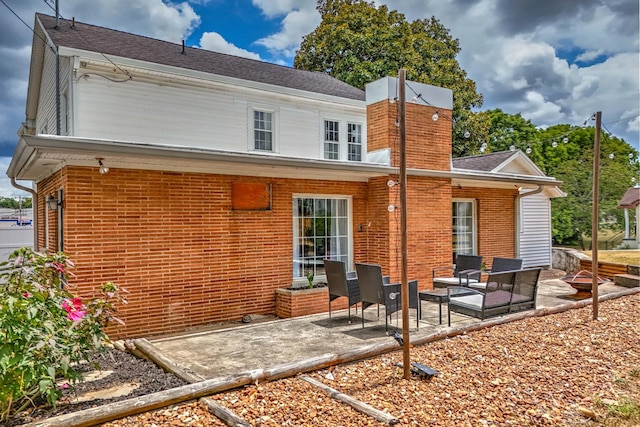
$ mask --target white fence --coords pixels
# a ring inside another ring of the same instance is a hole
[[[29,247],[33,247],[34,231],[33,226],[21,226],[19,227],[4,227],[0,228],[0,261],[5,261],[12,252],[17,249],[25,246]]]

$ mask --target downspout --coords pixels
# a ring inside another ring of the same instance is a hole
[[[544,189],[544,185],[538,185],[538,188],[536,190],[521,194],[519,192],[514,201],[515,206],[514,207],[516,213],[515,218],[515,249],[516,257],[520,257],[520,227],[521,223],[520,200],[524,197],[526,197],[541,193]]]
[[[33,245],[34,251],[38,252],[38,234],[37,230],[38,220],[38,203],[37,192],[31,188],[25,187],[21,185],[16,182],[15,177],[11,177],[11,184],[16,188],[29,193],[32,195],[32,203],[33,223],[34,241]]]

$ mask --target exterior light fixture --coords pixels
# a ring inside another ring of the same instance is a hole
[[[469,131],[468,130],[464,132],[463,137],[466,139],[468,139],[470,136],[471,135]]]
[[[510,151],[515,151],[516,149],[515,145],[511,145],[509,148]]]
[[[97,162],[98,160],[99,168],[99,173],[105,175],[103,174],[107,174],[109,172],[109,168],[103,164],[102,160],[105,160],[102,158],[96,158]]]
[[[435,121],[437,121],[439,117],[439,114],[437,110],[432,116],[432,120]]]
[[[531,154],[532,150],[530,147],[527,147],[525,151],[526,153],[527,154]]]
[[[57,210],[59,204],[57,199],[51,194],[50,194],[46,200],[46,204],[48,208],[48,209],[53,211]]]

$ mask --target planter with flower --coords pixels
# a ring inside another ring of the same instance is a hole
[[[314,283],[315,276],[312,271],[308,271],[305,275],[308,285],[296,285],[285,288],[280,288],[276,289],[276,315],[281,318],[286,318],[297,317],[319,313],[328,312],[329,294],[326,283]],[[341,298],[332,303],[332,310],[347,309],[347,304],[346,299]]]
[[[28,248],[23,248],[14,252],[7,261],[0,264],[0,377],[0,422],[4,422],[13,415],[43,400],[53,406],[62,394],[62,389],[71,387],[83,377],[73,367],[83,361],[91,361],[92,356],[105,349],[109,339],[103,330],[109,322],[124,324],[116,315],[116,304],[127,304],[124,296],[125,290],[110,282],[101,285],[99,298],[82,299],[73,293],[68,278],[73,264],[64,253],[46,255],[35,252]]]

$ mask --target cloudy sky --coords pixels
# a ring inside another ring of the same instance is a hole
[[[485,98],[483,109],[499,108],[509,113],[519,113],[539,126],[567,123],[580,126],[594,111],[602,111],[605,128],[638,148],[640,120],[639,29],[639,1],[634,0],[388,0],[377,1],[401,12],[410,20],[434,16],[450,29],[452,36],[459,39],[462,50],[458,59]],[[185,38],[188,45],[256,59],[290,65],[303,36],[312,31],[320,22],[315,0],[193,0],[180,3],[160,0],[59,0],[61,17],[179,43]],[[0,0],[0,169],[0,196],[16,196],[23,193],[11,186],[5,172],[18,140],[16,133],[24,118],[32,32],[20,19],[32,27],[36,11],[52,15],[54,0]]]

